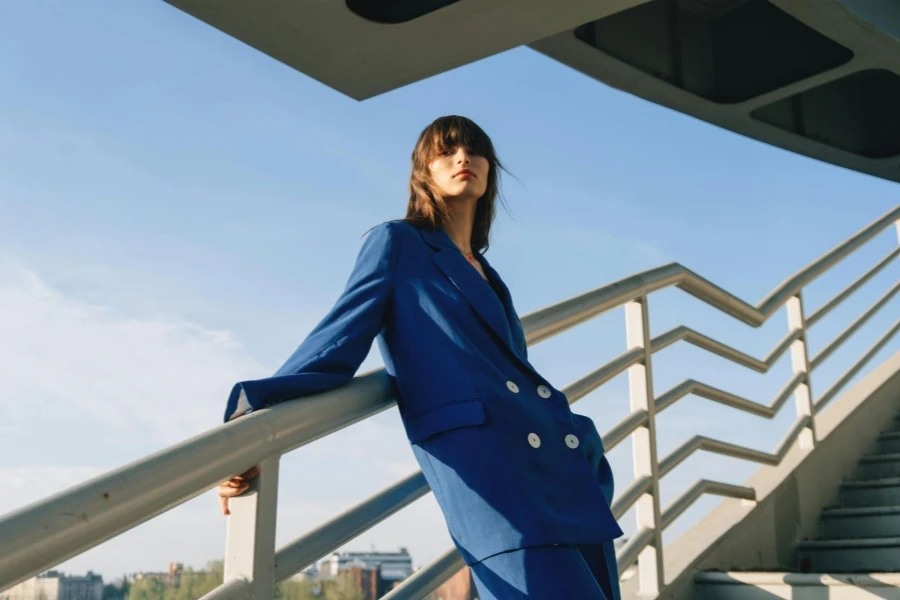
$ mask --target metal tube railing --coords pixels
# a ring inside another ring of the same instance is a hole
[[[632,391],[632,413],[602,437],[607,451],[631,435],[635,436],[636,465],[643,465],[634,482],[612,503],[617,519],[632,506],[638,505],[639,530],[618,553],[618,564],[628,566],[638,560],[641,590],[659,590],[663,584],[661,531],[703,494],[710,493],[753,500],[752,489],[702,480],[663,512],[659,511],[658,480],[693,452],[701,449],[775,465],[813,423],[810,413],[821,409],[898,332],[899,321],[815,402],[811,403],[804,331],[881,270],[899,253],[896,249],[804,321],[801,289],[900,218],[898,206],[782,283],[754,307],[680,265],[672,263],[607,285],[522,317],[528,343],[533,345],[615,307],[625,306],[630,350],[564,389],[571,403],[627,370]],[[335,390],[261,410],[0,518],[0,590],[94,546],[214,487],[217,483],[256,464],[271,461],[269,483],[250,494],[275,495],[278,456],[395,405],[384,369],[377,369]],[[427,492],[420,472],[414,474],[275,552],[254,538],[255,557],[237,556],[226,567],[242,564],[254,573],[235,571],[208,598],[262,598],[273,580],[282,580],[311,562],[310,556],[336,548],[335,541],[346,542]],[[689,392],[770,419],[792,394],[796,395],[800,417],[773,455],[707,438],[695,438],[658,463],[656,457],[655,415]],[[682,340],[758,372],[766,372],[789,347],[796,373],[768,407],[690,379],[657,397],[653,397],[651,354]],[[673,285],[743,322],[758,327],[783,305],[789,305],[789,332],[764,360],[757,359],[687,327],[679,327],[654,338],[649,337],[648,294]],[[386,598],[419,598],[464,565],[460,556],[452,549],[391,592]],[[273,498],[245,502],[257,515],[246,520],[245,532],[270,534],[269,515],[258,512],[275,511]],[[850,334],[843,334],[827,349],[832,353]]]
[[[827,302],[807,318],[807,327],[810,327],[818,321],[832,310],[875,275],[887,266],[895,258],[900,254],[900,245],[883,259]]]
[[[685,396],[691,394],[708,399],[727,406],[762,417],[771,418],[777,413],[778,406],[774,404],[767,406],[720,389],[694,380],[688,379],[670,389],[658,398],[656,404],[658,413],[669,407]]]
[[[284,545],[275,554],[274,576],[277,583],[283,581],[305,568],[321,557],[335,550],[429,492],[430,488],[421,471],[417,471],[402,480],[307,533]]]
[[[822,395],[814,405],[816,412],[822,409],[874,356],[880,350],[884,347],[897,332],[900,327],[900,319],[878,340],[877,340],[863,356],[859,359],[827,390]]]
[[[643,476],[634,479],[620,496],[614,500],[611,506],[611,511],[617,520],[621,518],[634,504],[640,496],[651,491],[651,485],[652,481],[649,476]]]
[[[900,288],[900,281],[884,294],[868,309],[839,334],[809,362],[813,370],[823,362],[854,333],[874,315],[879,310],[889,301],[891,300]]]
[[[696,435],[684,443],[660,461],[659,476],[663,477],[695,452],[700,450],[769,465],[776,465],[781,461],[777,455],[703,436]]]
[[[751,487],[733,485],[721,482],[705,480],[699,481],[680,496],[663,512],[662,518],[663,528],[667,527],[699,498],[706,493],[727,497],[755,501],[756,497],[755,490]]]
[[[646,410],[637,410],[621,421],[608,432],[602,436],[602,441],[605,451],[609,452],[618,444],[629,436],[640,427],[646,426],[648,419],[648,415]]]

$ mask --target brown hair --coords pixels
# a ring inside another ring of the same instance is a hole
[[[409,182],[409,198],[406,217],[402,220],[420,228],[431,229],[440,229],[450,216],[449,209],[431,180],[429,165],[441,151],[463,144],[489,161],[488,181],[484,195],[478,199],[472,233],[471,246],[473,251],[482,253],[489,248],[489,232],[495,216],[495,202],[499,194],[498,169],[506,170],[500,162],[490,138],[476,123],[464,116],[448,115],[436,119],[422,131],[411,155],[412,170]]]

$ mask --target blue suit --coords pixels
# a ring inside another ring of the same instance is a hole
[[[379,225],[366,237],[343,294],[324,318],[271,378],[236,383],[229,398],[225,420],[233,415],[242,391],[252,410],[330,389],[349,382],[366,356],[376,335],[412,450],[441,507],[455,545],[469,566],[495,554],[533,546],[598,544],[623,535],[610,510],[614,481],[596,428],[590,418],[572,413],[565,395],[543,378],[528,361],[525,337],[506,285],[482,255],[478,257],[497,293],[467,260],[443,230],[422,230],[400,220]]]

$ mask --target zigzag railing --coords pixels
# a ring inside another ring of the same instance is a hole
[[[618,519],[636,505],[637,531],[617,553],[620,569],[637,563],[641,594],[656,594],[663,588],[662,531],[705,493],[756,501],[755,489],[701,479],[663,511],[659,503],[659,480],[696,451],[702,450],[768,465],[778,465],[797,440],[805,449],[815,446],[814,417],[900,329],[899,320],[813,403],[809,374],[900,290],[898,283],[812,359],[807,356],[806,331],[900,254],[896,249],[807,318],[803,311],[802,288],[894,223],[900,235],[900,210],[898,206],[781,284],[754,307],[676,263],[662,266],[602,287],[525,316],[522,322],[530,346],[619,306],[625,307],[628,351],[563,389],[571,404],[623,372],[629,375],[631,413],[601,437],[607,452],[632,435],[636,478],[615,500],[611,509]],[[421,472],[416,472],[275,551],[274,538],[279,456],[395,405],[383,368],[360,376],[342,388],[260,410],[0,518],[0,590],[14,584],[89,549],[208,490],[229,477],[258,464],[262,470],[251,491],[233,500],[226,545],[225,582],[204,599],[272,599],[274,586],[431,491]],[[796,400],[798,417],[773,454],[697,435],[660,460],[656,455],[656,415],[690,393],[765,418],[773,418],[792,395]],[[652,354],[681,340],[764,374],[790,348],[793,375],[768,406],[689,379],[656,397],[653,392]],[[781,307],[787,305],[789,332],[762,361],[684,326],[650,339],[647,295],[673,285],[748,325],[758,327]],[[384,600],[421,599],[465,565],[453,547],[384,596]]]

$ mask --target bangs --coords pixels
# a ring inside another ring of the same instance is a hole
[[[429,142],[426,147],[429,161],[445,150],[451,150],[457,146],[466,146],[472,151],[491,160],[493,156],[492,144],[486,134],[476,125],[468,119],[450,119],[435,123],[429,136]]]

